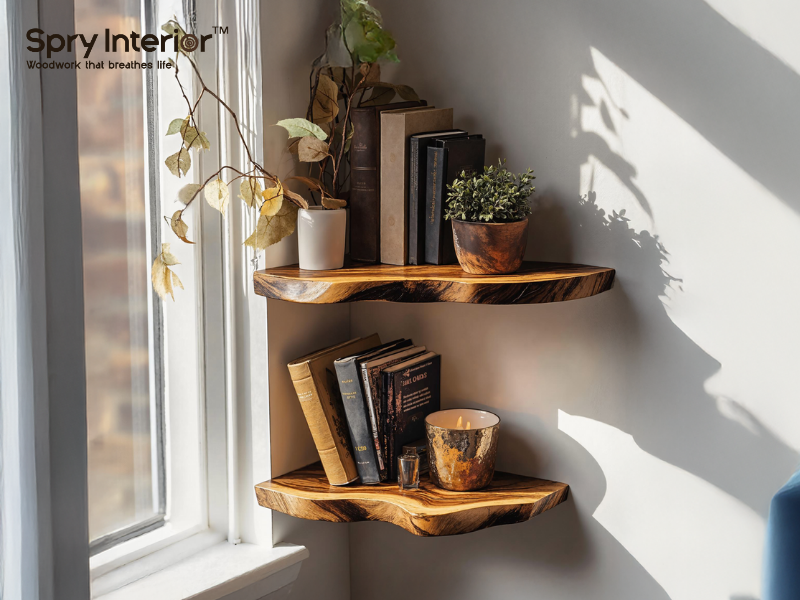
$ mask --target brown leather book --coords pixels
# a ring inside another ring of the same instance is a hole
[[[374,262],[378,262],[380,258],[379,236],[380,232],[379,169],[380,159],[380,116],[383,111],[426,105],[424,100],[357,108],[352,109],[352,124],[354,129],[350,152],[351,186],[349,203],[350,213],[350,255],[352,259]]]
[[[336,359],[364,351],[381,343],[377,333],[365,338],[358,338],[317,351],[294,360],[288,366],[291,377],[325,472],[331,485],[344,485],[355,481],[358,477],[351,446],[349,433],[334,365]]]
[[[408,238],[409,136],[419,133],[452,129],[453,119],[453,108],[439,109],[431,107],[414,110],[398,110],[384,111],[381,116],[380,195],[380,259],[382,263],[398,265],[408,265]]]

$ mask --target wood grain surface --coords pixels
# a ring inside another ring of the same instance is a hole
[[[463,534],[494,526],[523,522],[565,501],[570,488],[567,484],[498,472],[487,488],[472,492],[454,492],[435,487],[425,474],[418,490],[400,492],[397,484],[330,486],[319,462],[257,485],[255,489],[259,505],[300,518],[334,522],[382,521],[395,524],[417,536],[435,536]]]
[[[558,302],[589,297],[611,289],[615,274],[615,269],[565,263],[525,262],[518,272],[506,275],[476,275],[465,273],[459,265],[441,265],[399,266],[380,264],[351,265],[339,270],[321,271],[302,270],[296,265],[280,267],[257,271],[254,275],[254,285],[256,293],[266,297],[301,303],[324,304],[357,301],[423,302],[453,302],[483,304],[521,304]]]

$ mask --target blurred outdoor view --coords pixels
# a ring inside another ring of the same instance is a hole
[[[147,253],[145,195],[145,124],[143,71],[139,70],[104,69],[77,70],[84,278],[88,422],[88,480],[90,536],[91,540],[155,515],[151,444],[147,297],[150,292]],[[104,54],[102,41],[106,27],[114,33],[141,32],[139,0],[75,0],[76,33],[99,34],[90,60],[142,60],[139,52]]]

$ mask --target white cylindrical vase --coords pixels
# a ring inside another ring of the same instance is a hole
[[[345,209],[329,209],[315,206],[308,209],[298,209],[298,237],[299,265],[301,269],[312,270],[325,270],[342,268],[344,263],[347,216]]]

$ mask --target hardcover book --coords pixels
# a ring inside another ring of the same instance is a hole
[[[427,148],[434,139],[440,139],[466,136],[467,132],[458,129],[450,131],[434,132],[412,135],[409,139],[409,189],[408,212],[408,264],[417,265],[424,263],[424,246],[426,190],[427,166]]]
[[[452,222],[443,218],[447,197],[447,186],[465,171],[468,177],[483,171],[485,156],[485,141],[481,134],[458,138],[438,140],[432,142],[428,148],[428,166],[426,194],[425,251],[425,262],[431,264],[453,264],[457,262],[452,234]]]
[[[408,137],[418,133],[452,129],[453,108],[439,109],[431,107],[414,110],[384,111],[381,115],[380,195],[380,259],[382,263],[398,265],[408,265],[408,185],[409,179],[408,156]]]
[[[304,414],[327,477],[331,485],[344,485],[357,479],[358,475],[350,442],[350,437],[336,375],[334,368],[334,362],[337,358],[366,350],[380,343],[378,335],[374,334],[365,338],[358,338],[308,354],[289,363],[288,368]]]
[[[382,402],[385,406],[384,441],[388,471],[387,476],[390,481],[397,481],[397,458],[403,446],[425,436],[424,420],[427,415],[440,409],[441,356],[433,352],[427,352],[408,360],[397,364],[382,371]]]
[[[389,367],[422,353],[426,350],[425,346],[414,346],[389,353],[364,361],[359,361],[366,404],[369,414],[373,440],[376,450],[382,481],[386,480],[387,475],[386,458],[385,450],[381,444],[380,431],[382,427],[383,416],[380,410],[380,373],[381,369]]]
[[[372,437],[372,430],[361,381],[359,361],[369,359],[412,344],[410,340],[402,339],[368,349],[357,354],[338,359],[333,363],[338,379],[344,410],[353,448],[356,469],[363,484],[380,484],[380,469],[375,446]]]
[[[351,109],[353,136],[351,142],[350,165],[351,192],[349,202],[350,216],[350,253],[352,259],[376,262],[380,259],[379,235],[380,231],[379,174],[380,156],[380,116],[383,111],[423,106],[427,103],[422,100]]]

